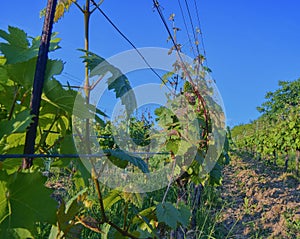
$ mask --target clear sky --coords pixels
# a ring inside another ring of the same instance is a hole
[[[228,126],[232,126],[241,123],[246,123],[257,118],[259,114],[256,109],[264,100],[265,93],[276,89],[279,80],[294,80],[300,77],[300,0],[253,0],[249,1],[235,0],[197,0],[208,65],[213,71],[212,75],[215,80],[223,98],[226,109]],[[171,47],[171,43],[167,43],[167,33],[157,13],[154,9],[151,0],[144,1],[140,0],[123,1],[117,0],[104,0],[101,7],[105,12],[130,40],[138,47]],[[83,48],[83,16],[76,7],[72,6],[67,14],[54,27],[54,31],[58,32],[62,40],[61,44],[62,48],[50,56],[54,58],[58,58],[66,62],[64,73],[60,79],[75,84],[80,84],[83,79],[83,67],[79,58],[81,54],[76,49]],[[40,35],[43,22],[39,17],[39,11],[46,6],[46,0],[32,1],[1,1],[0,29],[7,29],[7,25],[16,26],[23,29],[31,36]],[[130,45],[124,41],[99,12],[95,11],[91,19],[91,51],[105,57],[109,57],[122,51],[131,49]],[[160,0],[160,4],[167,20],[171,13],[175,13],[176,26],[182,29],[178,36],[181,43],[185,45],[188,41],[177,1]],[[195,26],[198,26],[193,0],[187,0]],[[85,1],[77,0],[82,5]],[[180,2],[185,6],[184,0]],[[187,50],[185,54],[191,54]]]

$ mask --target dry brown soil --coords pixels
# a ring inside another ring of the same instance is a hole
[[[267,166],[261,162],[253,159],[249,157],[233,156],[230,165],[226,166],[224,170],[224,177],[223,186],[220,188],[222,197],[225,203],[221,215],[220,221],[227,232],[227,238],[235,238],[239,239],[246,238],[275,238],[300,239],[300,185],[298,180],[291,174],[283,172],[277,168]]]

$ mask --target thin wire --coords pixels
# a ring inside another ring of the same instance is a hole
[[[17,158],[82,158],[101,157],[108,156],[111,154],[109,153],[104,153],[100,154],[12,154],[0,155],[0,161],[4,161],[4,159]],[[128,152],[124,151],[124,152],[129,154],[130,155],[168,155],[171,153],[167,152]]]
[[[122,32],[112,21],[103,11],[95,2],[96,1],[92,0],[91,1],[94,5],[105,18],[113,27],[128,43],[132,46],[142,59],[152,72],[160,79],[162,83],[164,83],[163,79],[161,77],[152,67],[142,54],[138,49],[127,36],[123,33]],[[171,91],[168,87],[167,85],[165,86]]]
[[[195,51],[194,46],[192,43],[192,41],[190,37],[186,21],[183,10],[182,5],[181,6],[180,0],[178,0],[178,2],[180,9],[184,24],[187,34],[189,42],[193,52],[193,53],[196,58],[196,55]]]
[[[63,74],[66,76],[64,77],[69,77],[69,79],[70,79],[77,82],[78,83],[82,83],[82,79],[80,79],[80,78],[69,73],[64,71]]]
[[[196,0],[194,0],[194,2],[196,13],[198,24],[199,29],[200,33],[201,44],[203,48],[203,53],[205,58],[206,66],[208,66],[207,58],[206,53],[204,42],[204,39],[202,31],[200,19],[199,14],[198,8]]]
[[[175,41],[170,30],[166,21],[161,11],[160,6],[157,0],[153,0],[154,5],[157,10],[162,21],[165,27],[172,42],[174,47],[177,52],[181,62],[183,63],[184,62],[180,53],[180,48],[179,50],[178,46]]]
[[[197,41],[197,36],[196,38],[195,30],[193,22],[190,11],[189,6],[187,2],[187,0],[183,0],[185,1],[185,3],[187,10],[190,22],[192,27],[192,31],[194,38],[195,42],[198,55],[199,56],[201,55],[200,52]]]
[[[166,22],[166,21],[161,11],[160,6],[157,0],[153,0],[154,5],[157,10],[164,25],[171,39],[178,54],[180,61],[181,61],[183,70],[187,73],[187,76],[190,80],[190,82],[193,86],[194,84],[185,64],[179,50],[177,45]],[[206,125],[206,129],[208,129],[208,114],[206,108],[206,103],[204,99],[200,94],[198,91],[195,92],[202,105],[204,112]]]

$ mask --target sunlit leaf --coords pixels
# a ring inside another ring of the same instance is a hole
[[[4,171],[0,171],[0,222],[1,220],[0,228],[2,232],[12,229],[20,228],[24,228],[33,233],[35,232],[35,222],[47,222],[53,224],[56,222],[55,215],[57,204],[50,196],[53,191],[45,187],[44,184],[46,180],[39,172],[31,173],[18,173],[9,175]]]
[[[104,198],[103,202],[104,206],[105,211],[106,210],[110,209],[113,205],[122,199],[121,194],[121,192],[117,190],[114,190],[110,191],[108,195]]]
[[[143,204],[143,198],[141,194],[139,193],[133,193],[124,191],[123,194],[123,196],[124,200],[128,202],[133,204],[134,205],[139,208],[141,208]],[[126,188],[125,189],[126,191]]]
[[[126,76],[116,67],[112,65],[103,58],[94,53],[80,49],[79,50],[84,52],[87,54],[82,57],[84,62],[86,62],[90,71],[90,77],[97,76],[104,76],[109,73],[113,75],[107,79],[108,90],[112,90],[116,93],[116,98],[121,98],[121,102],[125,107],[129,116],[136,107],[136,101],[134,93],[131,88],[130,83]]]
[[[24,111],[17,113],[13,119],[9,120],[4,120],[0,121],[0,138],[4,137],[3,136],[15,133],[20,133],[25,132],[27,128],[30,124],[32,121],[33,116],[31,115],[29,110],[24,110]]]

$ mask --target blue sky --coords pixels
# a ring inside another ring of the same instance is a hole
[[[294,80],[300,77],[300,2],[296,0],[253,0],[249,1],[233,0],[197,0],[208,65],[213,71],[212,76],[216,81],[226,108],[228,126],[232,126],[241,123],[246,123],[260,116],[256,109],[264,100],[265,93],[276,89],[279,80]],[[167,43],[167,34],[154,8],[151,0],[143,1],[139,0],[131,1],[104,0],[101,7],[114,22],[137,47],[171,47],[171,43]],[[60,50],[51,54],[51,58],[59,58],[66,62],[63,75],[60,79],[77,85],[83,81],[83,67],[79,58],[81,54],[75,49],[83,47],[83,16],[76,7],[72,6],[69,12],[53,27],[62,39]],[[1,4],[0,29],[7,29],[8,25],[16,26],[23,29],[31,36],[40,35],[43,22],[39,17],[39,11],[46,6],[46,1],[25,1],[17,0],[13,2],[3,0]],[[95,11],[91,19],[91,42],[90,49],[103,57],[109,57],[125,50],[130,50],[131,46],[123,40],[99,12]],[[167,19],[171,13],[175,13],[176,25],[183,30],[178,33],[178,41],[184,44],[188,41],[179,9],[178,1],[160,0],[164,15]],[[195,26],[197,26],[196,17],[193,0],[188,0]],[[82,5],[85,1],[77,0]],[[185,54],[191,54],[187,50]]]

